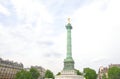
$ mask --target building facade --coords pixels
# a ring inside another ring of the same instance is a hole
[[[119,67],[120,69],[120,64],[111,64],[110,63],[109,68],[114,67]]]
[[[103,75],[105,75],[108,79],[108,69],[112,67],[119,67],[120,69],[120,64],[110,64],[109,67],[105,67],[101,66],[99,69],[98,74],[98,79],[102,79]]]
[[[3,60],[1,57],[0,60],[0,79],[15,79],[15,77],[16,73],[22,69],[23,69],[23,64],[21,63],[17,64],[19,63],[7,60]]]
[[[102,78],[104,74],[107,78],[108,77],[108,73],[106,72],[108,72],[108,68],[106,67],[101,66],[99,69],[98,74],[98,78],[101,79],[102,79]]]

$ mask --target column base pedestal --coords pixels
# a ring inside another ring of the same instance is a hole
[[[62,74],[60,75],[55,76],[55,79],[83,79],[85,78],[81,75],[77,75],[75,70],[64,70],[60,73]]]

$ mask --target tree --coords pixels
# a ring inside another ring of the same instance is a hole
[[[108,74],[108,78],[111,79],[120,79],[120,68],[116,67],[111,67],[110,69],[109,67]]]
[[[77,75],[82,75],[82,73],[78,70],[76,68]]]
[[[38,78],[40,75],[38,71],[36,70],[38,69],[32,68],[31,67],[30,71],[22,70],[16,73],[15,79],[38,79]]]
[[[84,71],[85,75],[84,75],[86,79],[97,79],[97,75],[95,70],[88,68],[84,68]]]
[[[106,74],[103,74],[102,79],[107,79],[107,78]]]
[[[45,74],[45,78],[53,78],[54,79],[54,75],[53,72],[49,71],[51,70],[46,70]]]
[[[32,79],[39,79],[37,78],[41,75],[40,74],[36,68],[31,68],[30,71],[30,73],[32,77]]]
[[[57,75],[61,75],[60,71],[59,73],[58,71]]]
[[[31,79],[31,75],[30,72],[29,72],[25,70],[22,70],[20,71],[16,74],[15,79]]]

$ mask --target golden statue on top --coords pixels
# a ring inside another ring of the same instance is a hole
[[[70,23],[70,18],[68,18],[68,23]]]

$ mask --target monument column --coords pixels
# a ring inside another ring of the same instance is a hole
[[[81,75],[77,75],[77,73],[74,67],[74,61],[72,57],[72,48],[71,37],[71,33],[72,27],[70,23],[70,18],[68,18],[68,24],[66,25],[67,35],[67,51],[66,58],[64,60],[64,66],[63,70],[62,70],[60,75],[56,75],[55,78],[56,79],[83,79],[85,78]]]
[[[72,50],[71,37],[71,31],[72,27],[70,23],[70,18],[68,18],[68,24],[66,25],[67,33],[67,55],[65,60],[64,58],[64,69],[62,70],[74,70],[74,61],[72,57]]]

